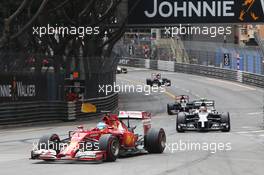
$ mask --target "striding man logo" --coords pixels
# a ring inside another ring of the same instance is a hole
[[[244,3],[242,4],[242,8],[240,12],[239,19],[241,21],[245,21],[245,18],[250,18],[254,21],[257,21],[260,17],[263,14],[257,14],[254,9],[257,3],[256,4],[256,0],[244,0]],[[260,0],[261,2],[262,8],[264,13],[264,0]]]

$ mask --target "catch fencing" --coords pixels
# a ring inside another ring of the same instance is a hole
[[[194,64],[187,64],[177,63],[172,61],[152,60],[140,58],[135,58],[129,57],[123,58],[125,57],[121,58],[120,59],[120,65],[144,68],[156,70],[169,71],[183,73],[196,75],[203,76],[220,79],[232,81],[241,83],[258,87],[263,88],[264,88],[264,76],[262,75],[254,74],[246,72],[228,69],[209,66],[206,66]]]

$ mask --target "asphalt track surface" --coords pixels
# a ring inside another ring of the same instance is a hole
[[[147,96],[142,93],[120,93],[120,109],[125,110],[145,110],[153,113],[152,125],[155,127],[162,127],[166,130],[168,146],[163,154],[145,155],[136,156],[118,159],[117,162],[96,164],[75,162],[65,162],[49,163],[41,161],[28,160],[33,142],[43,135],[49,133],[58,133],[62,138],[67,136],[67,130],[72,130],[78,125],[82,123],[88,128],[93,127],[98,121],[98,119],[81,122],[60,123],[37,126],[13,128],[0,130],[0,175],[53,175],[57,174],[70,175],[96,174],[119,175],[133,175],[137,174],[148,175],[168,175],[173,174],[188,175],[186,174],[199,175],[262,175],[264,171],[264,131],[261,127],[263,120],[262,108],[263,102],[263,94],[260,89],[231,82],[190,75],[166,72],[162,72],[163,77],[166,77],[172,80],[172,87],[167,88],[167,93],[155,93]],[[177,133],[175,129],[175,116],[168,116],[166,113],[166,103],[173,102],[172,95],[178,95],[180,94],[187,94],[193,99],[202,97],[215,100],[217,110],[221,112],[229,111],[231,115],[231,121],[232,129],[230,133],[215,132],[201,133],[193,132]],[[127,75],[118,75],[118,83],[123,84],[138,85],[144,83],[146,78],[154,71],[132,68]],[[179,143],[193,143],[213,145],[216,144],[229,144],[229,149],[217,149],[215,153],[214,146],[209,149],[201,149],[197,150],[191,149],[180,150]],[[175,151],[170,150],[173,143]]]

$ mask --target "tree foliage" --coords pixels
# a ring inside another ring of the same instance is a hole
[[[57,70],[62,64],[69,66],[69,63],[74,62],[77,66],[79,63],[79,58],[83,58],[85,72],[88,73],[94,68],[92,62],[96,59],[97,70],[105,69],[104,65],[114,64],[114,60],[108,58],[111,56],[114,45],[120,38],[124,34],[126,18],[119,14],[120,10],[125,2],[125,0],[18,0],[6,1],[2,0],[0,3],[0,60],[5,63],[9,62],[13,63],[18,60],[18,65],[22,65],[27,57],[34,56],[38,58],[36,62],[40,63],[42,58],[37,57],[36,55],[43,55],[52,59]],[[47,26],[48,25],[52,26],[73,27],[77,28],[81,26],[99,27],[100,33],[97,35],[86,35],[83,37],[78,37],[78,34],[68,35],[44,35],[41,37],[37,35],[33,35],[33,27]],[[17,56],[11,56],[15,53],[19,53]]]

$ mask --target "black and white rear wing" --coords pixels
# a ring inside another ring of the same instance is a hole
[[[208,107],[214,107],[215,103],[213,100],[202,100],[200,101],[195,101],[193,102],[195,107],[199,107],[203,104],[204,104]]]

